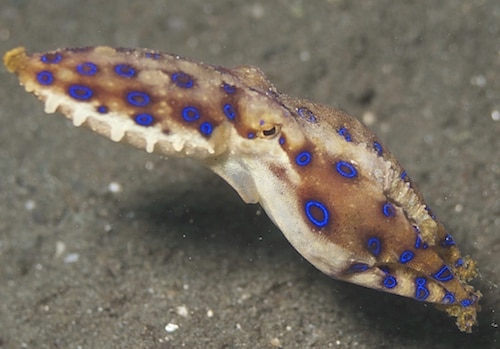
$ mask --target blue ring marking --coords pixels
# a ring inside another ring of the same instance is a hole
[[[473,302],[469,299],[465,299],[460,302],[463,307],[467,307],[471,305],[472,305]]]
[[[203,122],[200,126],[200,130],[204,135],[208,136],[212,133],[213,129],[213,125],[209,122]]]
[[[83,85],[71,85],[68,90],[69,93],[72,98],[79,100],[87,100],[91,98],[93,94],[93,90],[88,87]]]
[[[282,145],[285,143],[285,138],[284,137],[280,137],[279,140],[279,144]]]
[[[422,277],[419,277],[415,279],[416,286],[415,293],[415,299],[420,300],[418,301],[423,301],[429,297],[429,291],[425,286],[427,282],[426,278]]]
[[[351,265],[346,272],[347,273],[357,273],[366,271],[370,267],[366,264],[362,263],[357,263],[352,265]]]
[[[375,256],[378,257],[381,251],[381,244],[380,239],[376,238],[377,237],[373,237],[369,239],[367,243],[367,247],[370,253],[371,253]]]
[[[153,52],[147,52],[146,54],[145,52],[145,57],[148,58],[156,60],[160,58],[161,58],[161,54]]]
[[[348,128],[343,127],[337,130],[338,134],[344,138],[347,142],[351,142],[352,140],[352,138],[350,134],[347,129]]]
[[[132,105],[138,107],[143,107],[150,103],[150,98],[148,94],[140,91],[133,91],[127,94],[127,101]]]
[[[250,139],[254,139],[255,137],[255,133],[251,132],[250,131],[247,135],[247,138]]]
[[[383,154],[383,149],[382,145],[378,142],[376,141],[373,143],[373,147],[379,157],[380,156]]]
[[[135,69],[131,66],[127,64],[119,64],[114,67],[114,71],[119,75],[126,78],[130,78],[134,77],[136,73]]]
[[[408,176],[406,171],[402,171],[401,175],[400,173],[400,178],[404,181],[409,181],[409,176]]]
[[[423,241],[424,240],[422,240],[420,235],[417,235],[416,241],[415,244],[415,248],[418,249],[422,247]]]
[[[447,292],[443,298],[442,301],[443,304],[453,304],[455,301],[455,297],[452,292]]]
[[[186,106],[182,111],[182,116],[185,121],[190,122],[198,120],[200,116],[200,114],[197,108],[190,106]]]
[[[423,301],[429,297],[429,293],[430,294],[428,289],[424,287],[417,287],[416,291],[415,292],[415,299],[419,301]]]
[[[95,75],[98,69],[97,67],[98,66],[93,63],[89,62],[85,62],[85,63],[78,64],[76,69],[79,74],[89,76]]]
[[[106,106],[102,105],[96,108],[97,112],[98,112],[102,114],[104,114],[108,112],[108,107]]]
[[[388,202],[386,202],[383,206],[383,214],[387,217],[394,217],[396,212],[392,204]]]
[[[317,118],[316,117],[312,111],[305,107],[301,107],[297,109],[297,111],[300,117],[305,120],[312,123],[316,123],[317,122]]]
[[[436,221],[436,217],[432,212],[432,211],[429,206],[425,206],[425,208],[424,208],[434,221],[435,219]]]
[[[441,244],[443,247],[455,245],[455,242],[453,238],[450,234],[447,234],[441,243]]]
[[[230,85],[226,83],[225,82],[222,86],[222,87],[226,93],[231,94],[232,94],[236,91],[236,87],[232,85]]]
[[[234,120],[236,116],[236,112],[234,108],[231,104],[228,103],[224,105],[223,108],[224,113],[228,119],[233,120]]]
[[[48,64],[55,64],[59,63],[62,59],[62,55],[59,53],[49,53],[42,55],[40,59],[43,63]]]
[[[296,165],[303,166],[308,165],[310,162],[312,157],[310,153],[306,151],[303,151],[296,156],[295,161],[298,164]]]
[[[305,212],[307,217],[311,222],[312,223],[319,228],[321,228],[327,225],[329,221],[329,213],[325,205],[319,202],[320,201],[311,200],[305,203]],[[311,211],[312,208],[317,208],[321,211],[322,215],[321,219],[316,219],[318,218],[314,217]]]
[[[419,232],[420,230],[418,227],[414,226],[417,233],[417,235],[415,243],[415,247],[416,249],[423,248],[421,249],[426,249],[428,248],[428,244],[424,242],[423,241]]]
[[[397,286],[397,281],[395,277],[391,275],[387,275],[383,281],[383,284],[386,288],[391,289]]]
[[[425,286],[427,282],[426,278],[424,277],[419,277],[415,279],[416,285],[419,286]]]
[[[190,75],[187,74],[183,72],[176,72],[171,75],[172,80],[177,86],[181,88],[186,88],[188,89],[194,86],[194,82]]]
[[[455,267],[462,267],[464,263],[463,258],[459,258],[455,263]]]
[[[400,255],[399,260],[402,264],[404,264],[410,261],[414,258],[414,254],[412,251],[406,250]]]
[[[135,122],[140,125],[143,126],[149,126],[154,122],[154,118],[151,114],[145,113],[140,113],[142,114],[137,114],[134,118]]]
[[[378,269],[385,273],[385,274],[389,274],[390,271],[388,266],[384,265],[380,265],[379,267],[378,265]]]
[[[54,79],[53,75],[51,72],[47,71],[42,71],[37,74],[37,81],[42,85],[50,85],[53,83]]]
[[[444,282],[445,281],[449,281],[449,280],[453,279],[453,275],[451,271],[447,265],[443,265],[441,269],[439,271],[432,275],[436,280]]]
[[[338,161],[335,166],[338,173],[344,177],[349,178],[353,178],[357,176],[357,171],[355,167],[351,164],[347,162],[343,161]]]

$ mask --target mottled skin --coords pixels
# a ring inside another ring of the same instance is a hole
[[[28,56],[23,48],[13,49],[4,56],[4,63],[9,71],[17,74],[22,85],[45,102],[46,113],[60,111],[78,126],[83,125],[113,140],[128,143],[145,150],[165,155],[196,158],[226,180],[247,203],[259,203],[295,248],[316,267],[330,276],[368,287],[432,303],[456,317],[459,330],[470,332],[476,320],[481,294],[466,283],[476,275],[475,263],[469,258],[461,256],[451,237],[430,212],[422,197],[392,154],[379,142],[374,134],[356,119],[338,110],[287,96],[277,91],[258,68],[250,67],[227,69],[206,65],[155,51],[93,47],[80,49],[66,49]]]

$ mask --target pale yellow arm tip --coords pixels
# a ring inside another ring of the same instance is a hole
[[[9,51],[4,55],[3,60],[5,66],[10,73],[15,73],[19,72],[24,65],[28,58],[26,51],[24,47],[18,47]]]

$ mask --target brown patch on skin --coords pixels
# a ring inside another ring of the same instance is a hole
[[[277,178],[281,180],[281,181],[285,181],[290,184],[291,183],[289,177],[286,172],[286,168],[285,170],[283,167],[270,164],[270,166],[269,166],[271,171],[275,176]]]

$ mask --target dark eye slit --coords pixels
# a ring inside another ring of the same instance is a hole
[[[274,125],[271,129],[267,130],[263,130],[263,135],[267,137],[270,136],[274,135],[276,132],[276,128]]]

